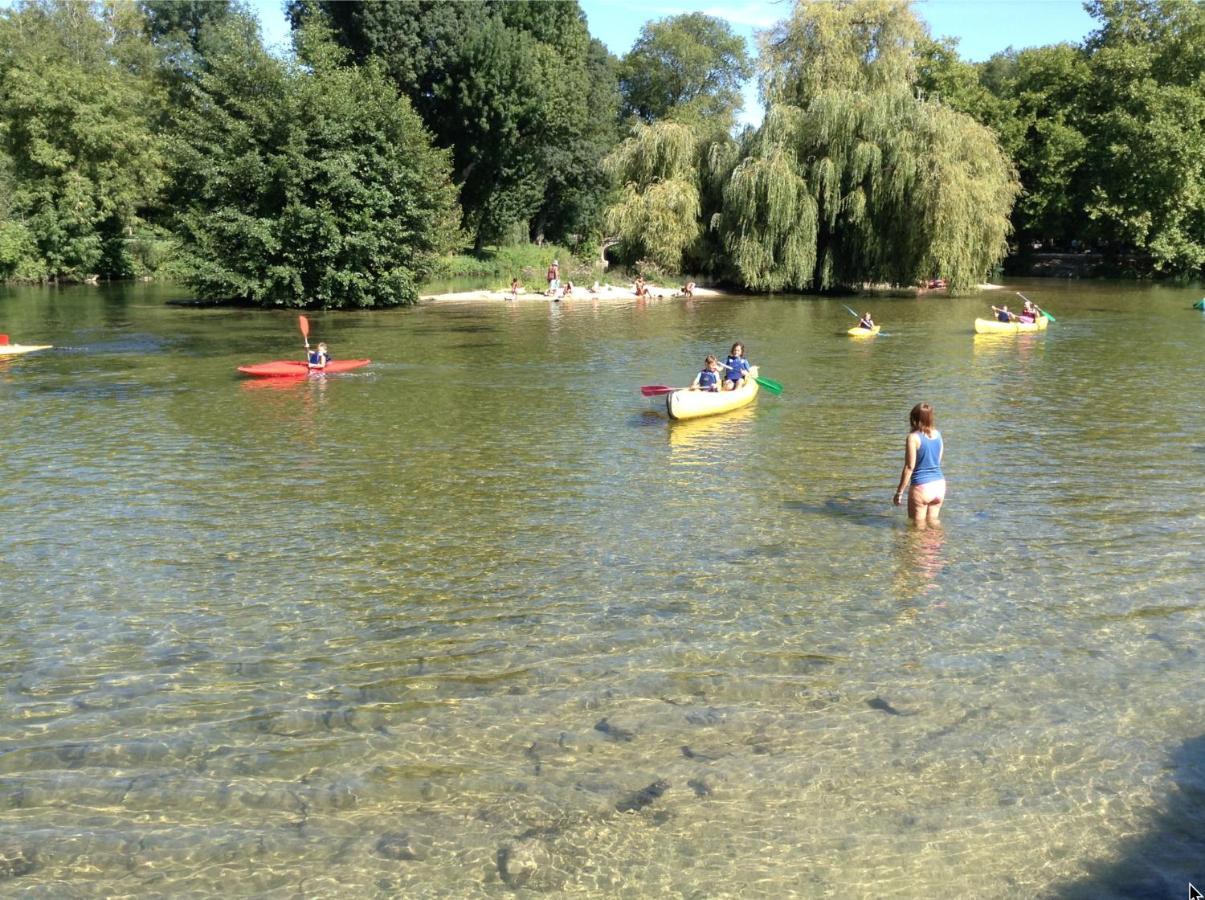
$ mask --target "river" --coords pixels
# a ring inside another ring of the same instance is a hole
[[[0,290],[0,332],[55,349],[0,361],[5,526],[1,529],[0,894],[31,896],[503,897],[520,892],[635,897],[1180,896],[1205,880],[1205,687],[1202,677],[1205,433],[1200,382],[1205,315],[1189,308],[1205,289],[1031,279],[971,298],[857,299],[885,329],[874,341],[843,336],[853,320],[840,301],[808,297],[436,304],[389,312],[311,314],[311,340],[373,363],[353,373],[283,383],[239,378],[237,364],[301,355],[296,314],[167,306],[183,289],[150,285]],[[785,391],[725,417],[671,425],[640,384],[688,382],[704,359],[737,341]],[[946,441],[947,506],[940,530],[914,531],[890,502],[900,469],[909,408],[929,400]],[[1022,290],[1058,318],[1045,334],[975,337],[972,319]]]

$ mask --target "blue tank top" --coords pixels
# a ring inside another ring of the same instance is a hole
[[[919,485],[944,479],[940,464],[943,442],[939,431],[933,437],[929,437],[922,430],[919,434],[920,441],[916,454],[915,466],[912,474],[911,485]]]

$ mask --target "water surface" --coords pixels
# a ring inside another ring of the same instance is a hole
[[[0,362],[5,527],[1,530],[0,893],[28,896],[509,896],[515,891],[604,896],[1183,896],[1186,881],[1205,882],[1205,695],[1201,677],[1204,438],[1199,376],[1205,317],[1189,308],[1203,290],[1033,280],[1012,284],[1058,316],[1047,334],[974,337],[971,321],[1002,297],[861,300],[887,334],[869,342],[843,336],[853,319],[838,301],[799,297],[677,301],[462,303],[378,313],[312,314],[311,335],[342,357],[372,357],[372,367],[348,374],[287,383],[239,379],[236,365],[300,354],[295,314],[166,307],[182,290],[158,286],[0,290],[0,331],[57,349]],[[786,391],[726,417],[672,425],[639,384],[688,382],[706,355],[737,341]],[[902,460],[908,408],[931,401],[947,443],[948,506],[942,530],[914,532],[890,502]]]

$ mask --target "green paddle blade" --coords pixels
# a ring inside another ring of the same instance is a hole
[[[770,392],[775,395],[781,395],[784,389],[782,385],[775,381],[758,376],[753,379],[761,386]]]

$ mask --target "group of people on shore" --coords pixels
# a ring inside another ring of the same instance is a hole
[[[743,344],[738,341],[733,344],[724,363],[720,363],[715,355],[711,354],[706,356],[703,369],[697,374],[689,389],[694,390],[717,392],[734,390],[745,385],[748,379],[750,364],[744,353]],[[721,369],[725,373],[721,379]]]
[[[649,285],[643,276],[637,276],[633,284],[633,292],[636,297],[641,298],[653,296]],[[671,296],[682,296],[688,298],[692,298],[696,285],[694,281],[688,281],[681,286],[676,294]],[[662,297],[670,295],[661,294]]]

